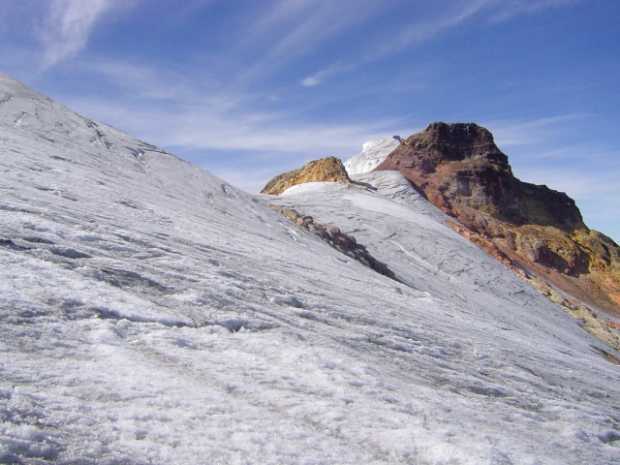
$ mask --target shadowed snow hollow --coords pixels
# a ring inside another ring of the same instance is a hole
[[[597,344],[562,312],[444,225],[444,216],[391,173],[366,176],[377,192],[359,188],[323,189],[321,184],[281,198],[253,197],[162,150],[80,116],[3,76],[0,80],[0,327],[0,463],[19,464],[302,464],[610,464],[618,458],[620,375],[593,348]],[[289,204],[323,222],[336,224],[389,266],[402,282],[383,277],[279,216],[267,203]]]

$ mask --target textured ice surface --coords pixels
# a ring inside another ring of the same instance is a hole
[[[564,313],[524,285],[507,270],[443,225],[446,218],[393,173],[369,174],[364,179],[380,188],[375,193],[359,188],[327,189],[318,185],[282,198],[253,197],[161,150],[79,116],[5,78],[0,81],[0,464],[440,464],[549,465],[618,463],[620,372],[592,349],[596,343]],[[377,274],[288,222],[264,204],[276,202],[292,206],[324,223],[334,222],[398,274],[405,285]]]

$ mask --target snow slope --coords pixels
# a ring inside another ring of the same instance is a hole
[[[370,172],[382,163],[389,154],[398,147],[399,142],[392,138],[387,139],[380,139],[367,142],[364,144],[361,153],[350,158],[343,163],[350,177],[354,177],[365,174]]]
[[[366,175],[378,192],[355,188],[336,190],[319,185],[281,198],[253,197],[159,149],[84,118],[4,77],[0,77],[0,462],[4,464],[503,464],[613,464],[619,456],[620,372],[593,349],[598,344],[562,312],[444,225],[444,216],[401,183],[395,174]],[[401,283],[379,275],[278,216],[267,203],[292,205],[324,222],[335,222],[399,275]]]

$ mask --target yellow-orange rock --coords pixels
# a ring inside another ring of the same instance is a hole
[[[301,168],[278,175],[268,182],[261,192],[264,194],[279,195],[287,189],[295,185],[311,182],[337,182],[349,184],[351,181],[340,159],[333,157],[328,157],[309,162]]]

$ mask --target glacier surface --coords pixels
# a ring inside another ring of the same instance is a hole
[[[620,451],[620,371],[598,354],[599,344],[562,311],[520,281],[513,274],[448,228],[445,216],[413,191],[398,173],[369,173],[360,177],[377,190],[315,183],[281,197],[252,196],[160,149],[87,119],[3,76],[0,80],[0,451],[1,464],[435,464],[552,465],[617,463]],[[376,273],[280,216],[268,204],[286,205],[342,228],[397,274],[397,281]]]

